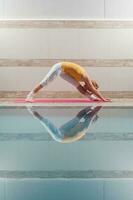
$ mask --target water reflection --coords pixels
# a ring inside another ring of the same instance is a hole
[[[82,138],[87,132],[92,123],[94,123],[98,118],[98,113],[102,107],[103,106],[96,106],[94,107],[90,106],[83,109],[79,112],[77,114],[73,119],[69,120],[69,121],[58,128],[51,120],[43,116],[37,111],[36,112],[35,107],[28,106],[27,108],[28,110],[32,115],[35,119],[39,120],[39,121],[44,127],[55,141],[63,143],[69,143],[74,142]]]

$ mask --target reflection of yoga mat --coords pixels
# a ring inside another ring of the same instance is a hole
[[[93,100],[86,98],[35,98],[37,99],[33,99],[31,103],[85,103],[100,102],[104,102],[100,100]],[[24,100],[26,99],[20,98],[19,99],[15,99],[15,103],[27,103],[29,102]]]

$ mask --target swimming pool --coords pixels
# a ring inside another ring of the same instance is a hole
[[[51,200],[56,199],[91,199],[102,200],[107,199],[112,200],[117,199],[132,199],[133,192],[133,107],[103,107],[99,106],[87,107],[30,107],[15,107],[0,107],[0,179],[0,196],[2,200],[9,199],[45,199]]]

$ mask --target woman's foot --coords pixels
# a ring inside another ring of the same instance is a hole
[[[25,100],[25,101],[29,102],[33,102],[33,92],[30,92],[27,96]]]

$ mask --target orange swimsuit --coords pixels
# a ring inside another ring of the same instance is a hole
[[[73,78],[78,81],[81,81],[83,76],[84,76],[86,72],[85,71],[80,65],[70,62],[62,62],[61,65],[62,70],[67,74],[71,76]]]

